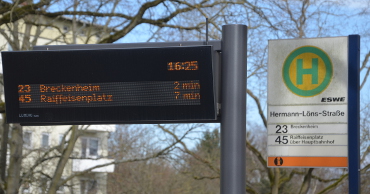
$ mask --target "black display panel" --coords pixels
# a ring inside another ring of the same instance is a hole
[[[47,51],[32,51],[2,52],[7,121],[9,123],[19,123],[26,125],[75,124],[134,123],[214,122],[217,120],[214,92],[214,85],[212,65],[212,46],[194,46],[190,47],[139,48],[127,49],[75,50]]]

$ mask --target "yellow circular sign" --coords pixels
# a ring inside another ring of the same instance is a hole
[[[327,87],[331,81],[332,75],[333,74],[332,65],[331,61],[327,54],[322,50],[316,47],[310,46],[305,46],[296,49],[287,57],[284,63],[283,68],[283,77],[285,85],[289,88],[290,91],[297,95],[305,97],[309,97],[314,96],[324,91]]]

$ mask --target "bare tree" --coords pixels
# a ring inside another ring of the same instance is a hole
[[[124,125],[119,127],[112,137],[110,144],[110,150],[112,155],[116,161],[126,160],[127,162],[123,162],[116,165],[115,172],[109,175],[108,188],[108,193],[181,193],[181,179],[177,174],[176,169],[168,162],[168,158],[172,153],[175,147],[173,146],[176,141],[171,141],[167,138],[165,142],[160,137],[156,138],[154,136],[159,136],[163,133],[155,126],[149,125]],[[155,156],[155,153],[159,153],[162,147],[172,146],[167,151],[162,153],[159,157]],[[133,162],[129,162],[132,158],[148,158],[144,160]]]
[[[88,1],[84,0],[43,0],[39,1],[27,0],[9,0],[0,2],[0,35],[5,41],[0,45],[1,50],[11,49],[16,50],[31,50],[34,45],[62,44],[113,43],[142,28],[161,29],[173,29],[190,31],[199,29],[204,26],[198,23],[184,24],[175,20],[186,13],[195,13],[235,3],[227,1],[211,1],[207,0],[199,1],[181,1],[163,0],[141,1],[105,0]],[[73,128],[70,132],[71,137],[65,147],[54,147],[46,150],[24,174],[20,176],[21,170],[22,156],[19,155],[22,150],[23,142],[21,136],[23,132],[22,127],[16,125],[12,129],[13,134],[9,140],[10,148],[10,157],[8,169],[4,165],[0,167],[0,174],[5,175],[6,169],[9,177],[1,176],[1,192],[6,188],[8,193],[15,193],[23,182],[27,182],[42,164],[52,160],[57,160],[56,171],[49,179],[51,184],[47,191],[52,194],[60,185],[73,178],[73,176],[61,181],[61,174],[68,159],[72,158],[71,153],[78,136],[77,129]],[[2,138],[2,157],[0,161],[6,161],[6,138]],[[150,157],[158,157],[167,151],[160,150]],[[4,137],[8,137],[7,130],[2,130]],[[2,112],[4,114],[4,103],[0,103]],[[95,169],[90,168],[83,174]],[[124,162],[126,160],[120,160],[116,163]],[[8,126],[4,125],[3,129],[7,129]],[[145,157],[139,160],[149,159]]]
[[[45,44],[50,44],[56,41],[71,44],[77,43],[79,33],[85,34],[82,43],[109,43],[116,42],[130,33],[136,28],[143,26],[149,27],[153,29],[158,29],[165,28],[190,31],[191,30],[199,30],[204,24],[204,20],[199,23],[184,23],[176,21],[183,15],[187,13],[196,13],[236,3],[227,1],[180,1],[158,0],[149,1],[144,3],[133,1],[111,0],[84,1],[52,0],[43,0],[36,3],[31,0],[9,2],[2,1],[0,9],[1,18],[0,23],[3,27],[0,32],[7,40],[14,50],[27,50],[38,43],[38,39],[47,28],[52,28],[59,32],[51,41]],[[72,21],[72,38],[69,34],[69,29],[63,29],[63,26],[54,24],[58,20]],[[98,38],[93,40],[92,36],[97,36]],[[217,15],[212,16],[217,18]]]
[[[256,116],[248,116],[248,136],[246,144],[247,154],[247,175],[246,192],[251,193],[330,193],[347,192],[347,170],[327,168],[292,169],[267,168],[266,153],[266,135],[262,135],[266,130],[267,124],[266,113],[266,87],[267,65],[267,39],[296,38],[304,38],[347,35],[351,33],[364,33],[366,41],[369,28],[363,23],[368,13],[368,5],[360,10],[353,9],[348,1],[309,0],[297,1],[284,0],[284,1],[264,0],[260,1],[243,1],[243,6],[230,5],[218,12],[221,16],[211,20],[212,24],[223,23],[234,23],[241,20],[249,26],[248,40],[248,87],[246,91],[248,95],[248,113]],[[362,106],[361,138],[362,146],[361,163],[363,167],[361,171],[363,177],[368,177],[369,159],[369,141],[367,117],[368,99]],[[361,86],[363,92],[369,73],[368,51],[365,49],[362,56],[361,70],[363,74]],[[206,166],[211,163],[203,156],[197,155],[184,145],[182,151]],[[211,37],[218,37],[221,30],[214,26]],[[214,170],[214,166],[210,166],[196,173],[210,172]],[[366,191],[369,187],[362,183],[362,190]],[[352,31],[343,31],[344,26],[349,29],[357,29]],[[358,32],[359,26],[364,27]]]
[[[266,35],[269,39],[290,38],[301,38],[348,35],[339,30],[345,25],[350,26],[353,17],[360,17],[357,12],[352,12],[343,1],[308,0],[300,1],[274,1],[266,0],[264,1],[245,1],[246,9],[250,18],[245,18],[250,21],[251,27],[250,31],[257,31],[262,33],[259,35],[251,32],[250,39],[259,38],[261,34]],[[252,139],[247,139],[247,147],[249,152],[253,153],[255,159],[260,163],[258,169],[262,176],[267,177],[271,193],[290,193],[292,188],[294,188],[294,193],[325,193],[332,192],[336,193],[345,191],[347,174],[346,171],[329,169],[282,169],[276,168],[272,169],[266,168],[266,164],[264,147],[257,142],[253,143]],[[264,81],[266,74],[266,54],[259,60],[254,60],[254,54],[250,55],[252,59],[248,58],[248,86],[247,91],[249,102],[253,102],[257,113],[261,119],[263,126],[253,127],[254,131],[263,131],[267,128],[264,103],[266,98],[263,91],[267,91],[265,87],[260,85],[261,77]],[[250,43],[249,52],[257,51],[264,53],[263,47],[258,47]],[[362,63],[362,71],[366,71],[368,64],[368,56],[366,55]],[[365,161],[362,172],[367,172],[367,164]],[[367,73],[362,81],[362,85],[366,83]],[[258,188],[249,193],[259,193]],[[363,158],[367,158],[367,153],[364,152]],[[262,142],[266,144],[266,139],[262,138]],[[265,40],[264,46],[266,46],[267,40]],[[262,28],[266,32],[261,32]],[[363,135],[362,139],[367,139]],[[257,47],[257,49],[252,48]]]

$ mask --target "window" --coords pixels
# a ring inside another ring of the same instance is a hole
[[[7,47],[8,51],[13,51],[13,48],[8,42]]]
[[[62,185],[57,189],[57,193],[64,193],[64,186]],[[66,178],[61,178],[60,181],[61,184],[65,179]]]
[[[92,179],[88,179],[90,180],[80,180],[80,188],[81,194],[93,194],[97,193],[97,181]]]
[[[44,133],[42,134],[41,147],[43,148],[45,148],[49,147],[49,133]]]
[[[50,186],[50,179],[47,177],[43,175],[42,175],[39,180],[39,186],[38,184],[39,193],[46,193],[46,192]],[[57,189],[56,193],[64,193],[64,187],[63,185],[61,186]],[[65,177],[63,177],[60,179],[60,183],[62,183],[65,179]]]
[[[69,26],[63,26],[63,32],[68,32],[69,30]]]
[[[57,193],[64,193],[64,186],[63,185],[61,186],[57,189]]]
[[[61,144],[63,140],[64,134],[59,134],[59,143],[58,141],[59,145]]]
[[[23,139],[24,147],[27,148],[31,148],[32,146],[32,132],[28,131],[25,131],[23,135]]]
[[[50,182],[48,178],[42,175],[40,178],[39,187],[39,191],[40,193],[44,193],[46,192],[49,185],[49,181]]]
[[[98,150],[99,142],[97,138],[92,138],[84,137],[82,138],[81,139],[81,157],[97,157],[98,155]]]
[[[86,34],[85,30],[80,30],[79,33],[80,36],[86,36]]]
[[[22,193],[30,193],[31,192],[30,187],[30,183],[26,182],[24,184],[23,182],[22,189]]]

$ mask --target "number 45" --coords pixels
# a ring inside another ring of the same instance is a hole
[[[279,143],[279,144],[283,143],[281,144],[287,144],[288,142],[288,138],[287,140],[288,136],[277,136],[277,139],[276,137],[275,142]]]

